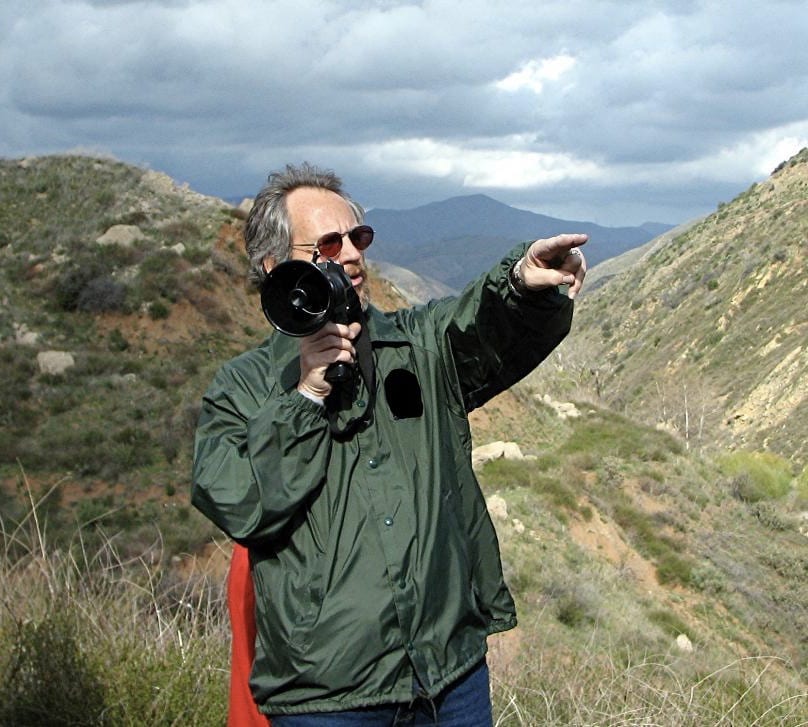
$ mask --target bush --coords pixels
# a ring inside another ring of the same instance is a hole
[[[104,718],[107,703],[106,690],[101,678],[101,671],[82,646],[77,619],[69,604],[56,602],[43,619],[17,622],[12,629],[6,647],[9,651],[4,672],[0,678],[0,725],[48,725],[53,724],[76,725],[109,724]]]
[[[657,578],[660,584],[665,585],[691,585],[693,566],[689,560],[679,555],[672,550],[666,548],[665,552],[661,553],[657,558],[656,566],[657,570]]]
[[[129,426],[113,434],[111,445],[107,449],[103,462],[103,472],[108,477],[117,477],[124,473],[152,464],[155,460],[155,447],[151,435],[148,431]]]
[[[133,552],[131,562],[121,557],[108,539],[96,537],[97,547],[88,547],[87,532],[77,530],[72,540],[75,548],[52,549],[44,533],[31,526],[30,532],[0,530],[0,681],[0,724],[24,727],[46,725],[110,725],[132,727],[143,725],[223,725],[227,704],[227,677],[229,632],[224,605],[223,583],[198,576],[169,575],[152,538],[145,551]]]
[[[77,265],[69,267],[60,274],[56,281],[54,288],[55,300],[58,308],[65,311],[77,311],[82,293],[89,283],[103,276],[104,272],[98,263],[87,265]]]
[[[4,412],[0,416],[8,415],[20,401],[28,400],[31,395],[30,382],[37,370],[35,358],[37,353],[32,347],[17,345],[0,346],[0,375],[3,381],[3,385],[0,389],[0,409]]]
[[[122,333],[119,328],[115,328],[110,333],[108,337],[108,346],[111,351],[120,352],[128,350],[130,345],[128,341]]]
[[[202,237],[202,233],[198,225],[191,220],[178,220],[167,223],[159,228],[159,232],[164,239],[167,245],[173,245],[178,243],[182,243],[188,245],[198,244]]]
[[[159,300],[151,303],[148,308],[149,314],[152,320],[160,320],[167,319],[170,314],[170,307],[160,300]]]
[[[81,311],[95,313],[124,310],[127,296],[127,287],[107,276],[92,279],[86,283],[79,293],[76,300],[76,309]]]
[[[805,466],[802,471],[795,481],[794,485],[795,489],[796,501],[797,506],[801,508],[808,507],[808,466]]]
[[[180,272],[188,267],[188,263],[180,258],[174,251],[162,249],[154,252],[141,262],[138,276],[141,299],[145,301],[155,301],[162,298],[175,303],[180,297]]]
[[[782,498],[789,492],[792,478],[791,466],[784,458],[769,452],[751,452],[739,451],[722,456],[718,463],[722,472],[731,478],[731,487],[733,495],[741,501],[751,503]]]
[[[658,581],[662,584],[671,584],[690,585],[694,563],[679,554],[680,546],[671,538],[660,533],[661,529],[660,524],[655,518],[636,509],[626,502],[615,504],[613,513],[614,519],[631,538],[638,550],[646,556],[654,560],[657,570]]]
[[[560,449],[561,454],[583,454],[591,458],[618,457],[616,458],[645,461],[665,461],[672,454],[679,454],[682,450],[681,444],[669,434],[642,426],[614,413],[600,412],[598,416],[591,416],[576,422],[573,433]]]
[[[591,584],[573,580],[551,584],[545,588],[545,595],[551,599],[554,613],[557,620],[564,625],[571,628],[575,628],[596,622],[598,614],[598,598]]]
[[[526,488],[548,500],[556,509],[574,512],[578,510],[577,494],[570,485],[575,472],[568,472],[562,477],[541,473],[533,460],[520,461],[501,458],[485,463],[481,473],[481,479],[487,489],[505,489],[521,487]],[[563,513],[555,512],[559,517],[563,517]]]

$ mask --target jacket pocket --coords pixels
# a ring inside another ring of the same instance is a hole
[[[271,558],[257,565],[254,571],[256,594],[256,616],[263,624],[257,631],[268,636],[268,650],[289,651],[305,651],[311,643],[313,627],[320,615],[324,595],[323,582],[323,558],[317,553],[306,559],[305,566],[299,561],[293,560],[286,554]]]

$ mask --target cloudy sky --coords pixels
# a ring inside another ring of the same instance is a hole
[[[512,205],[556,216],[610,225],[639,224],[647,220],[676,223],[710,211],[770,173],[774,166],[808,144],[808,12],[804,0],[525,0],[60,0],[2,0],[0,11],[0,157],[76,151],[105,154],[167,173],[203,193],[235,198],[256,193],[271,169],[304,159],[337,169],[351,192],[367,207],[405,208],[461,194],[484,193]]]

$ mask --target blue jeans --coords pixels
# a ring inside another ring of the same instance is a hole
[[[273,727],[391,727],[400,725],[408,727],[493,727],[490,697],[488,668],[484,658],[479,664],[432,699],[416,692],[411,702],[364,708],[349,711],[292,715],[272,715],[271,722]]]

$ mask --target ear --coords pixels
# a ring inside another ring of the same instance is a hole
[[[274,267],[276,262],[274,256],[268,254],[263,260],[262,264],[264,271],[268,274]]]

